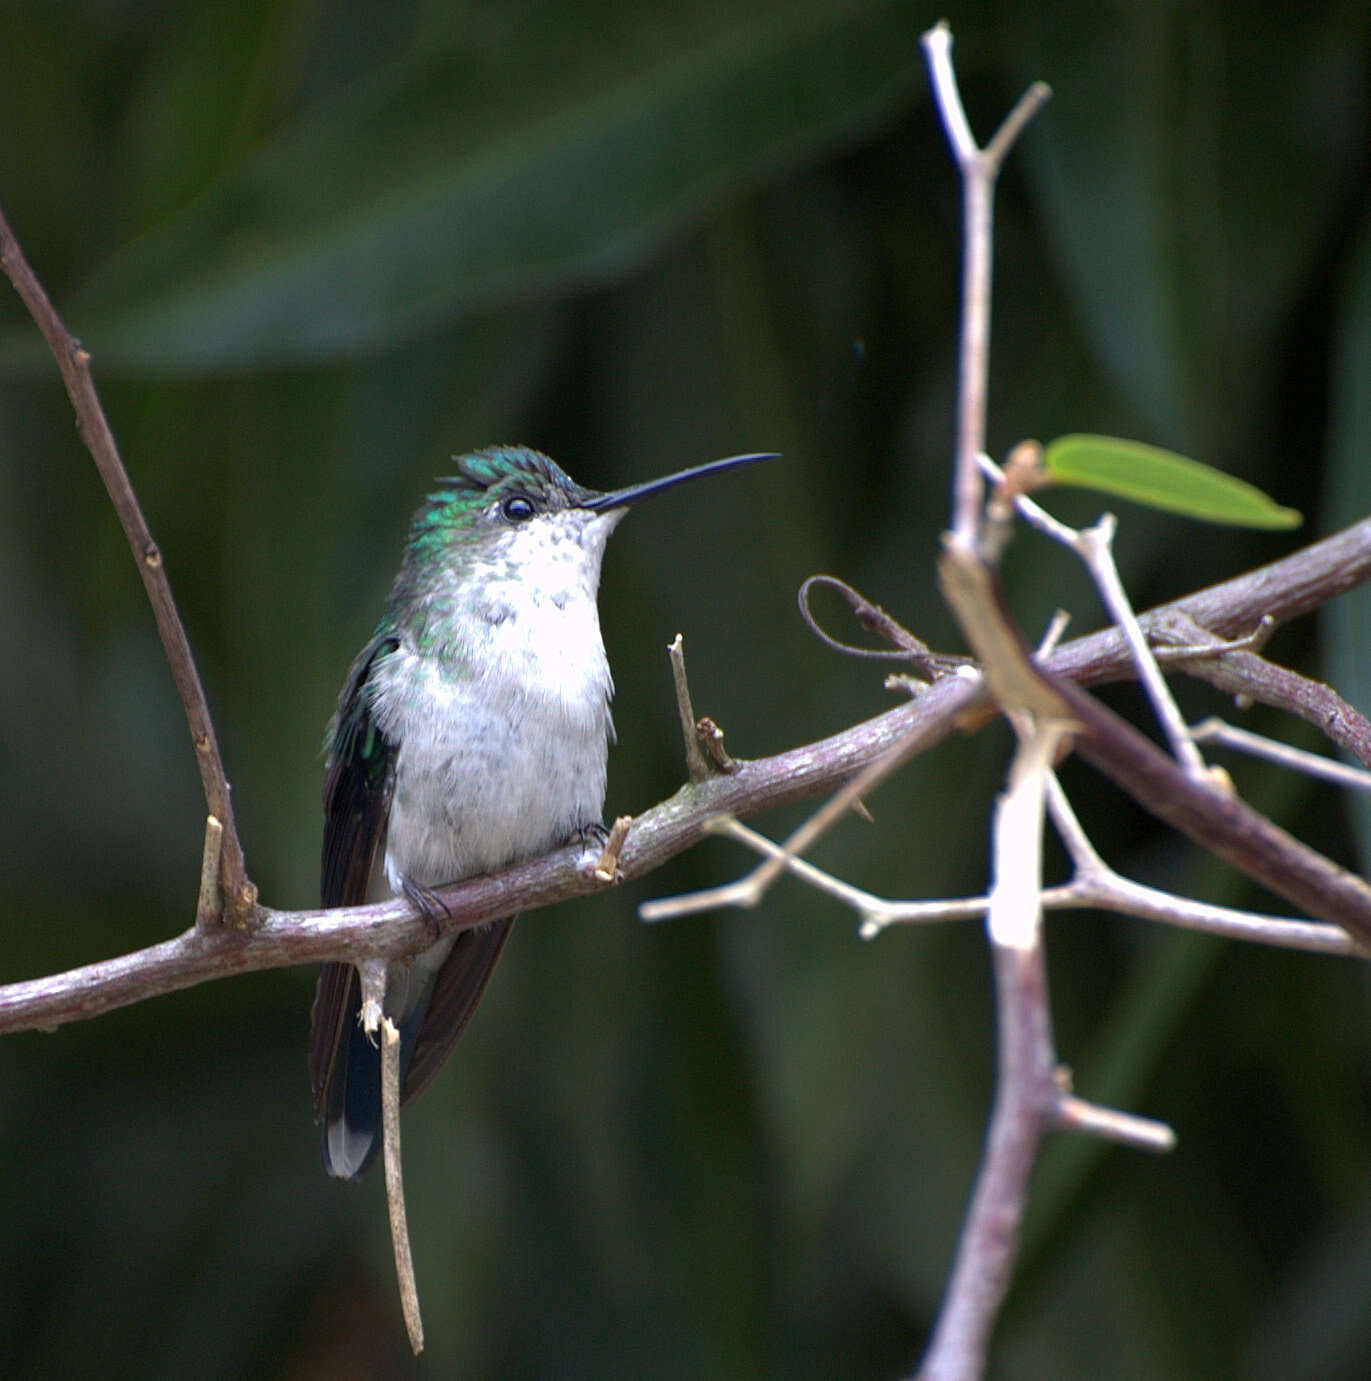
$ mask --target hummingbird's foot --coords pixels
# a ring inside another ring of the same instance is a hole
[[[567,842],[579,842],[583,848],[588,849],[594,847],[602,849],[610,836],[610,830],[599,821],[595,821],[578,827]]]
[[[432,890],[405,878],[402,883],[402,892],[424,920],[430,933],[430,943],[435,943],[441,938],[444,922],[451,919],[450,909]]]
[[[567,839],[567,845],[579,844],[581,850],[577,863],[578,870],[583,876],[598,877],[601,863],[613,832],[597,820],[582,825],[575,829]]]

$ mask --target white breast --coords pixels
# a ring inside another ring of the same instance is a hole
[[[429,645],[421,649],[411,637],[378,669],[372,703],[380,729],[400,743],[387,840],[386,872],[393,891],[403,877],[429,888],[528,859],[566,842],[580,829],[601,822],[612,724],[609,708],[612,685],[595,603],[603,546],[619,515],[570,510],[546,515],[510,533],[504,548],[436,594],[445,603],[442,620],[428,622]]]

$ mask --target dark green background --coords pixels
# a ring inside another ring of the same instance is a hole
[[[802,631],[793,592],[816,569],[845,575],[934,642],[953,641],[930,576],[947,502],[958,263],[958,198],[916,42],[937,11],[903,3],[683,0],[655,3],[7,3],[0,10],[0,197],[36,268],[92,354],[111,418],[170,572],[216,716],[253,876],[274,906],[315,901],[322,730],[349,659],[374,625],[411,511],[451,452],[502,439],[533,443],[602,488],[746,448],[782,449],[785,461],[644,508],[616,536],[605,566],[602,616],[619,690],[608,811],[642,810],[682,778],[664,644],[684,632],[697,702],[744,756],[792,747],[888,706],[879,667],[836,658]],[[976,1164],[989,1092],[992,1027],[983,939],[973,924],[857,941],[853,916],[787,882],[756,912],[643,928],[636,902],[735,875],[750,859],[716,842],[617,894],[525,918],[458,1057],[405,1122],[409,1201],[430,1350],[408,1361],[392,1281],[380,1180],[338,1186],[321,1175],[303,1061],[312,972],[248,976],[0,1047],[0,1365],[4,1376],[886,1378],[913,1364],[935,1310]],[[1233,470],[1308,514],[1303,535],[1247,535],[1122,509],[1121,563],[1141,605],[1275,557],[1371,508],[1371,39],[1364,5],[1015,3],[950,9],[970,115],[983,138],[1032,77],[1056,89],[1002,181],[990,446],[1081,429],[1135,435]],[[1359,965],[1209,942],[1118,918],[1067,916],[1048,927],[1060,1047],[1084,1092],[1173,1122],[1180,1149],[1162,1161],[1058,1138],[1039,1166],[1023,1256],[990,1368],[1005,1378],[1362,1377],[1371,1369],[1371,990]],[[0,976],[34,976],[162,940],[192,920],[204,810],[185,731],[132,562],[36,335],[8,291],[0,299],[0,815],[4,841]],[[1007,759],[997,727],[920,760],[815,852],[819,862],[882,893],[932,897],[985,885],[987,810]],[[1080,769],[1066,776],[1102,848],[1126,871],[1237,904],[1267,900],[1150,824]],[[1281,634],[1271,651],[1371,704],[1365,617],[1353,603]],[[1093,594],[1065,556],[1023,536],[1007,559],[1008,595],[1031,635],[1064,603],[1081,632],[1098,622]],[[1234,762],[1244,794],[1348,861],[1356,833],[1336,793]],[[1185,691],[1191,715],[1226,708],[1203,688]],[[1254,713],[1251,724],[1310,743],[1309,732]],[[1084,521],[1098,505],[1069,495],[1058,511]]]

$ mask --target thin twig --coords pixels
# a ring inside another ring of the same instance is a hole
[[[1015,140],[1051,91],[1044,83],[1035,83],[1026,91],[984,150],[978,149],[964,111],[951,58],[952,38],[946,22],[940,22],[921,37],[936,105],[961,175],[963,198],[963,250],[961,332],[959,348],[953,526],[950,540],[967,550],[978,548],[983,487],[976,460],[984,449],[989,354],[992,263],[992,223],[994,190],[999,171]]]
[[[1178,761],[1192,776],[1203,777],[1207,771],[1138,619],[1119,576],[1112,549],[1117,522],[1113,514],[1105,513],[1089,528],[1075,529],[1065,524],[1024,493],[1015,492],[1012,505],[1031,526],[1075,552],[1083,560],[1114,626],[1120,630],[1131,652],[1138,677]],[[1006,477],[988,456],[979,456],[979,467],[1001,485]]]
[[[1151,642],[1193,642],[1188,630],[1201,629],[1211,641],[1240,638],[1250,634],[1267,618],[1273,628],[1308,613],[1371,578],[1371,516],[1287,556],[1154,608],[1138,619]],[[1127,678],[1134,673],[1123,633],[1112,627],[1072,641],[1056,653],[1049,663],[1051,670],[1088,686]],[[1207,659],[1221,665],[1226,658],[1197,659],[1193,674],[1204,676]],[[1244,693],[1241,686],[1229,688],[1235,695]],[[1241,666],[1241,652],[1233,659]]]
[[[160,550],[152,538],[94,386],[88,354],[66,328],[25,257],[5,217],[0,210],[0,264],[43,335],[57,363],[76,414],[78,432],[94,460],[125,533],[150,602],[165,655],[187,718],[209,814],[223,825],[220,865],[223,896],[229,924],[242,928],[251,925],[258,891],[249,879],[233,813],[228,784],[206,700],[183,624],[177,611]]]
[[[922,726],[915,722],[877,759],[869,763],[786,839],[776,856],[770,858],[745,878],[721,888],[709,889],[686,896],[648,902],[639,907],[640,918],[650,922],[672,919],[725,906],[754,907],[787,868],[789,860],[803,853],[849,811],[864,811],[863,798],[895,770],[927,745]],[[705,829],[713,827],[714,819],[706,820]],[[720,811],[719,816],[730,816],[736,812]],[[950,679],[941,684],[951,685]]]
[[[1360,945],[1341,927],[1287,917],[1266,915],[1205,903],[1141,884],[1111,871],[1106,874],[1084,874],[1062,885],[1044,890],[1043,907],[1049,910],[1078,910],[1091,908],[1170,925],[1226,939],[1315,954],[1349,958],[1371,958],[1371,948]]]
[[[1342,928],[1289,917],[1277,917],[1208,904],[1140,884],[1115,872],[1097,853],[1054,774],[1047,783],[1047,800],[1053,823],[1071,859],[1075,871],[1071,882],[1044,892],[1043,905],[1049,909],[1095,907],[1228,938],[1317,953],[1368,958],[1368,950],[1359,946]]]
[[[880,606],[867,598],[847,582],[827,573],[808,576],[800,586],[797,599],[800,614],[810,632],[828,647],[845,655],[862,659],[912,662],[920,674],[928,681],[954,672],[972,661],[965,656],[937,653],[902,625]],[[860,624],[892,645],[887,648],[871,648],[849,643],[827,633],[810,607],[814,588],[830,588],[843,598]]]
[[[1371,770],[1371,721],[1330,686],[1256,655],[1275,629],[1275,620],[1265,617],[1246,639],[1219,640],[1182,611],[1163,619],[1149,620],[1148,636],[1156,645],[1158,661],[1179,662],[1187,673],[1237,697],[1241,703],[1261,703],[1297,715],[1325,735],[1332,744],[1350,753]]]
[[[1071,620],[1070,614],[1066,610],[1058,609],[1054,613],[1037,647],[1036,654],[1039,660],[1045,660],[1056,650]]]
[[[984,913],[987,905],[985,897],[943,900],[920,903],[887,901],[831,875],[731,817],[721,816],[707,823],[709,831],[728,837],[781,864],[786,870],[819,891],[854,909],[860,919],[862,938],[868,938],[893,922],[945,921],[975,917]],[[641,905],[638,912],[644,921],[656,922],[727,907],[752,908],[766,892],[766,884],[757,882],[755,872],[733,883],[675,897],[654,899]]]
[[[633,822],[633,816],[622,815],[615,818],[592,870],[593,875],[599,883],[613,883],[619,878],[619,856],[624,844],[628,830]]]
[[[1041,900],[1044,911],[1093,909],[1106,910],[1229,939],[1331,956],[1371,958],[1341,927],[1209,904],[1141,884],[1116,872],[1099,857],[1085,836],[1054,776],[1048,783],[1048,805],[1077,870],[1071,881],[1044,889]],[[852,909],[859,917],[861,939],[872,940],[892,926],[944,923],[982,916],[989,906],[986,895],[918,901],[886,899],[835,877],[732,818],[720,817],[708,823],[711,831],[729,837],[766,857],[780,861],[797,878]],[[754,906],[759,898],[749,875],[735,883],[642,904],[640,912],[645,920],[664,920],[714,909]]]
[[[909,660],[912,654],[926,654],[930,649],[878,605],[868,599],[847,582],[828,574],[809,575],[801,584],[797,593],[797,602],[800,614],[810,632],[828,647],[845,655],[872,660]],[[812,594],[815,588],[831,589],[843,598],[862,626],[884,638],[891,646],[884,648],[871,648],[848,643],[828,633],[820,623],[811,606]]]
[[[1041,938],[1042,844],[1045,786],[1055,754],[1071,728],[1066,722],[1048,720],[1034,721],[1015,713],[1012,717],[1020,741],[1011,769],[1008,789],[996,804],[993,838],[994,876],[988,902],[987,932],[993,944],[1025,949],[1038,947]]]
[[[696,730],[696,721],[684,662],[683,637],[679,632],[668,647],[686,761],[688,780],[697,784],[707,779],[710,773]]]
[[[1084,559],[1113,623],[1122,631],[1130,646],[1139,678],[1176,758],[1186,772],[1193,776],[1203,777],[1208,769],[1189,734],[1184,719],[1137,620],[1113,559],[1112,543],[1117,524],[1112,514],[1104,514],[1094,526],[1079,532],[1075,548]]]
[[[396,1271],[403,1316],[412,1351],[417,1357],[424,1349],[424,1336],[407,1221],[400,1139],[400,1089],[399,1060],[400,1032],[388,1016],[382,1023],[381,1067],[382,1071],[383,1141],[387,1203]]]
[[[206,829],[202,852],[200,881],[196,911],[196,926],[202,929],[216,925],[223,916],[223,904],[221,881],[221,862],[224,830],[221,822],[212,814],[206,817]]]
[[[1160,1154],[1172,1151],[1176,1145],[1176,1137],[1172,1128],[1163,1122],[1103,1107],[1072,1095],[1063,1095],[1054,1106],[1053,1123],[1058,1129],[1086,1134],[1134,1149]]]
[[[401,1082],[399,1029],[384,1011],[387,966],[384,960],[370,959],[358,965],[362,1002],[360,1018],[363,1031],[379,1044],[384,1173],[391,1238],[402,1311],[411,1346],[416,1356],[423,1350],[423,1331],[406,1214],[400,1131]]]
[[[1220,639],[1186,620],[1189,629],[1195,636],[1192,642],[1158,644],[1152,648],[1159,663],[1181,663],[1193,661],[1214,661],[1242,651],[1260,652],[1270,640],[1276,626],[1274,620],[1264,616],[1252,631],[1240,638]],[[1167,637],[1179,633],[1182,620],[1178,619],[1176,628],[1166,630]],[[1153,640],[1161,635],[1161,631],[1154,626],[1151,631]]]
[[[1215,716],[1194,725],[1190,732],[1195,739],[1219,744],[1277,764],[1298,772],[1359,791],[1371,791],[1371,773],[1335,761],[1229,724]]]

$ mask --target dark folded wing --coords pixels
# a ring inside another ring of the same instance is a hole
[[[392,788],[396,747],[376,726],[364,688],[375,663],[395,650],[399,643],[393,636],[374,639],[360,654],[349,673],[332,726],[323,798],[325,816],[321,862],[321,902],[324,907],[356,905],[368,901],[372,875],[383,849]],[[346,1046],[359,1001],[357,973],[351,964],[330,963],[322,967],[312,1011],[308,1061],[317,1119],[328,1106],[331,1078],[337,1056]]]
[[[402,1091],[402,1107],[417,1097],[437,1073],[466,1027],[481,997],[515,919],[511,916],[460,933],[438,975],[407,1069]]]

